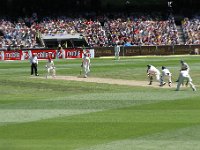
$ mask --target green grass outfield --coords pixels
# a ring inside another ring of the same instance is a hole
[[[197,91],[193,92],[191,88],[181,87],[181,91],[175,91],[175,88],[154,88],[147,85],[147,87],[105,84],[97,83],[89,83],[77,81],[56,80],[30,77],[30,65],[28,61],[0,61],[0,150],[200,150],[200,94],[199,90],[200,80],[199,76],[200,70],[200,56],[150,56],[148,57],[125,57],[117,61],[112,58],[99,58],[91,59],[91,77],[147,81],[146,70],[146,65],[151,64],[161,69],[162,65],[167,66],[173,74],[173,82],[177,79],[180,67],[180,59],[184,59],[191,67],[190,73],[194,83],[197,87]],[[80,72],[81,59],[75,59],[73,60],[55,60],[55,64],[57,68],[57,75],[68,76],[78,76]],[[45,61],[40,61],[38,69],[40,76],[44,77],[46,72],[45,67]]]

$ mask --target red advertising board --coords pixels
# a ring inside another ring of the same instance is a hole
[[[59,58],[57,59],[68,58],[82,58],[82,54],[83,50],[81,49],[77,49],[73,48],[71,49],[55,50],[31,50],[31,55],[33,54],[37,54],[38,59],[48,59],[49,57],[53,59]]]
[[[94,58],[94,49],[90,49],[84,50],[80,48],[72,48],[70,49],[57,50],[53,49],[38,49],[30,50],[32,49],[22,50],[13,50],[7,51],[9,50],[0,51],[0,60],[27,60],[34,54],[36,54],[39,60],[40,59],[46,59],[50,58],[55,59],[60,59],[77,58],[81,58],[83,57],[83,53],[88,53],[86,54],[92,58]]]
[[[22,51],[20,50],[12,50],[8,51],[4,51],[4,60],[21,60]]]
[[[31,50],[31,54],[36,54],[39,60],[40,59],[46,59],[50,58],[55,59],[56,57],[56,50]]]
[[[65,58],[82,58],[82,56],[83,50],[79,48],[74,49],[76,48],[72,49],[66,49],[65,52]]]
[[[0,60],[4,60],[4,51],[0,51]]]

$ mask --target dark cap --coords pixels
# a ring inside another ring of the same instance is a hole
[[[167,68],[164,66],[162,66],[162,70],[165,69]]]
[[[152,65],[148,64],[147,67],[150,68],[151,66]]]

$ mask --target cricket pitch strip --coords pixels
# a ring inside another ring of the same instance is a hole
[[[80,76],[56,76],[55,78],[49,77],[46,79],[56,80],[60,80],[77,81],[85,82],[96,83],[100,83],[109,84],[118,85],[135,86],[149,87],[160,88],[173,88],[177,86],[173,84],[172,85],[171,87],[169,87],[168,84],[165,85],[161,87],[159,86],[159,82],[154,81],[152,85],[148,85],[149,81],[148,80],[146,81],[127,80],[123,79],[119,79],[105,78],[92,77],[84,78]],[[38,78],[44,78],[45,80],[45,77],[35,77]]]

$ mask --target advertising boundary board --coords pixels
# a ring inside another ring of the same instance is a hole
[[[119,55],[122,56],[132,56],[149,55],[176,55],[193,54],[198,54],[200,50],[200,45],[164,45],[160,46],[120,46],[120,51]],[[114,47],[96,47],[98,48],[94,48],[95,56],[95,57],[108,56],[114,56]]]
[[[70,48],[58,50],[54,49],[48,49],[44,48],[38,49],[30,49],[12,50],[0,49],[0,60],[27,60],[31,57],[33,53],[37,54],[39,60],[40,59],[46,59],[50,58],[55,59],[70,59],[81,58],[83,57],[83,53],[86,53],[90,58],[106,56],[115,56],[114,47],[95,47],[93,48]],[[165,45],[161,46],[127,46],[129,47],[120,46],[120,51],[119,55],[122,56],[130,56],[151,55],[171,55],[196,54],[198,55],[200,51],[200,45]]]
[[[49,59],[47,58],[56,59],[70,59],[81,58],[83,57],[83,53],[86,53],[89,57],[93,58],[95,57],[94,50],[95,49],[84,49],[84,50],[81,48],[73,48],[69,49],[63,49],[59,50],[51,49],[32,49],[14,50],[4,50],[0,51],[0,60],[27,60],[31,58],[33,54],[36,54],[39,60],[40,59]]]

